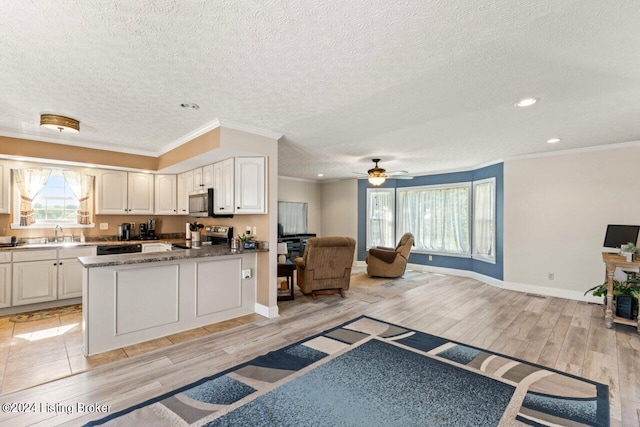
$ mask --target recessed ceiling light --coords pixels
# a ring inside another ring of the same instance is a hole
[[[562,140],[559,138],[551,138],[547,140],[547,143],[552,144],[560,142]]]
[[[538,100],[537,98],[525,98],[521,99],[514,104],[517,107],[526,107],[534,105]]]
[[[180,104],[182,108],[194,110],[196,110],[200,108],[199,105],[198,105],[194,103],[183,103],[181,104]]]
[[[321,173],[320,173],[316,175],[319,177],[323,177],[325,175]]]

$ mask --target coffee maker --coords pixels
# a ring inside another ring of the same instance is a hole
[[[147,224],[145,223],[140,223],[139,226],[139,238],[140,240],[144,240],[146,239],[148,235]]]
[[[156,225],[156,220],[152,218],[147,221],[146,227],[147,237],[152,240],[159,238],[155,235]]]
[[[124,223],[120,226],[121,230],[120,240],[127,241],[131,240],[132,231],[132,227],[130,223]]]

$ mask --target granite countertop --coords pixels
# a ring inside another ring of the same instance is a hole
[[[168,261],[217,256],[223,256],[238,255],[270,251],[267,249],[249,249],[235,250],[225,245],[204,245],[196,249],[175,249],[171,251],[161,252],[119,254],[87,257],[79,257],[78,259],[83,266],[87,268],[106,267],[113,266]]]
[[[43,249],[65,249],[78,247],[91,246],[119,245],[136,244],[161,244],[184,243],[186,239],[174,238],[170,239],[146,240],[132,240],[126,241],[110,240],[98,241],[76,242],[52,242],[40,244],[34,243],[26,244],[22,243],[15,246],[8,246],[0,247],[0,251],[28,250]]]

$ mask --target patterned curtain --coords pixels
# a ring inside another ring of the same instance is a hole
[[[52,169],[14,169],[14,175],[16,184],[20,193],[20,226],[29,226],[35,222],[35,214],[31,204],[33,200],[44,186],[51,174]]]
[[[77,224],[92,224],[92,215],[91,211],[93,195],[94,181],[94,176],[83,174],[79,172],[65,170],[63,173],[64,178],[71,189],[75,197],[78,198],[79,204],[77,214]]]

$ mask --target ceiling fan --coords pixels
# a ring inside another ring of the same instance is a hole
[[[378,163],[382,159],[375,158],[371,160],[375,163],[375,166],[367,171],[367,174],[357,172],[353,172],[364,177],[368,177],[368,182],[375,186],[378,186],[385,182],[386,178],[397,179],[414,179],[410,176],[405,176],[409,172],[404,170],[396,171],[387,171],[379,166]]]

